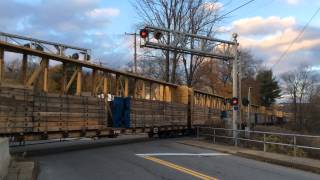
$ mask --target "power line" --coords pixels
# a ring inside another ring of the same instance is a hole
[[[273,64],[271,68],[272,68],[280,62],[288,53],[291,48],[294,44],[301,36],[307,28],[316,15],[319,13],[320,9],[320,8],[318,8],[309,20],[301,30],[299,34],[296,37],[289,45],[287,49],[286,48],[285,52],[283,52],[277,61]]]
[[[219,17],[220,18],[224,17],[228,15],[241,8],[255,1],[256,0],[251,0],[239,6],[224,14]]]

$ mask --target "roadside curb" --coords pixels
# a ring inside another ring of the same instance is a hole
[[[75,142],[79,144],[64,143],[66,144],[55,143],[56,146],[46,147],[31,147],[34,145],[22,147],[18,149],[11,149],[11,152],[12,156],[21,157],[19,156],[27,157],[38,156],[42,156],[67,152],[86,150],[87,149],[100,148],[115,145],[122,145],[132,143],[146,142],[154,140],[152,138],[144,137],[139,137],[141,138],[125,139],[118,139],[120,140],[115,139],[111,141],[96,141],[86,142],[80,143],[82,142]]]
[[[224,150],[220,148],[218,148],[210,147],[193,143],[189,143],[185,141],[177,141],[177,143],[196,147],[206,149],[218,151],[223,153],[227,153],[229,154],[238,156],[250,159],[252,159],[268,163],[275,164],[287,167],[298,169],[315,173],[320,174],[320,168],[310,165],[302,164],[294,162],[294,158],[293,157],[291,162],[278,159],[270,158],[247,153],[239,151],[233,150]],[[199,140],[202,142],[204,141]]]
[[[320,168],[314,167],[315,166],[310,166],[303,164],[296,163],[292,161],[293,162],[284,161],[277,159],[267,158],[262,156],[258,156],[246,153],[240,152],[236,152],[238,153],[234,154],[245,158],[253,159],[265,162],[279,165],[292,168],[298,169],[315,173],[320,174]]]
[[[25,161],[14,160],[11,164],[9,168],[9,171],[6,177],[5,176],[5,180],[36,180],[38,175],[39,170],[39,166],[37,162],[29,160]]]

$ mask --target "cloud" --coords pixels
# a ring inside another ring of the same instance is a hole
[[[204,8],[210,11],[216,11],[222,9],[223,5],[222,3],[218,2],[205,2],[203,5]]]
[[[87,11],[87,16],[89,16],[93,18],[110,17],[114,16],[118,16],[120,14],[120,10],[115,8],[97,8],[92,10],[88,12]]]
[[[111,56],[104,56],[113,52],[115,48],[118,44],[112,39],[116,38],[112,35],[104,33],[111,25],[113,19],[120,15],[120,8],[102,6],[102,0],[39,0],[30,2],[25,0],[0,0],[0,29],[5,32],[29,36],[36,38],[78,46],[93,49],[94,57],[102,57],[107,58]],[[123,56],[121,57],[125,58],[128,56]]]
[[[240,33],[244,35],[260,35],[271,34],[284,28],[292,27],[295,23],[296,23],[294,18],[292,17],[288,17],[282,18],[274,16],[268,17],[269,18],[264,18],[258,16],[256,17],[241,19],[233,22],[233,28],[237,30]]]
[[[300,0],[286,0],[286,2],[290,5],[295,5],[299,4]]]
[[[320,62],[318,58],[320,55],[320,28],[318,27],[309,26],[305,31],[300,38],[296,40],[294,44],[293,43],[289,49],[290,44],[294,41],[301,31],[302,27],[296,21],[294,17],[280,17],[273,16],[265,18],[259,17],[246,18],[234,21],[228,29],[239,33],[239,37],[240,47],[242,48],[251,50],[259,59],[263,59],[265,64],[268,67],[274,67],[275,73],[280,74],[286,71],[298,68],[301,64],[305,64],[313,66],[319,66]],[[282,58],[279,63],[277,63],[282,54],[287,52],[287,55]]]

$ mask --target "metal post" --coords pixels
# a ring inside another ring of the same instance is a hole
[[[240,120],[238,120],[241,125],[243,123],[242,116],[242,93],[241,95],[242,89],[242,84],[241,86],[242,78],[242,64],[240,63],[242,63],[241,59],[242,61],[242,57],[239,51],[238,56],[238,68],[237,66],[238,70],[238,96],[239,102],[238,107],[239,111],[238,112],[239,116],[238,119]]]
[[[247,110],[247,123],[249,123],[248,129],[249,128],[248,130],[250,131],[251,123],[250,115],[251,101],[251,88],[253,87],[249,87],[248,90],[248,100],[249,102]]]
[[[138,34],[134,33],[134,73],[137,73],[137,44],[136,43],[137,35]]]
[[[266,134],[264,132],[263,136],[263,140],[264,148],[264,152],[268,151],[267,150],[266,141]]]
[[[238,138],[238,134],[237,130],[233,130],[235,135],[235,140],[234,138],[235,143],[234,143],[237,148],[238,145],[238,140],[237,136]]]
[[[233,63],[232,71],[233,71],[232,75],[233,81],[233,97],[238,97],[238,80],[237,76],[238,72],[238,50],[237,35],[235,32],[233,35],[233,42],[235,43],[234,48],[234,54],[235,52]],[[233,106],[233,117],[232,121],[233,135],[234,141],[236,138],[237,123],[238,115],[238,108],[237,110],[235,106]]]
[[[197,138],[198,140],[200,135],[199,134],[199,126],[197,126]]]
[[[297,155],[297,151],[296,142],[296,136],[293,136],[294,146],[294,157],[298,156]]]
[[[216,136],[215,138],[216,132],[214,128],[213,138],[213,142],[215,145],[216,140]]]

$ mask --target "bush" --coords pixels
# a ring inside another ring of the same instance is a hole
[[[287,155],[294,156],[294,148],[292,147],[280,145],[274,144],[267,144],[267,152],[271,152],[285,154]],[[266,141],[268,142],[272,142],[288,144],[292,144],[293,143],[289,141],[291,140],[285,137],[281,137],[276,135],[270,135],[266,137]],[[296,156],[299,157],[304,157],[306,156],[306,152],[304,150],[297,148],[296,151]]]

